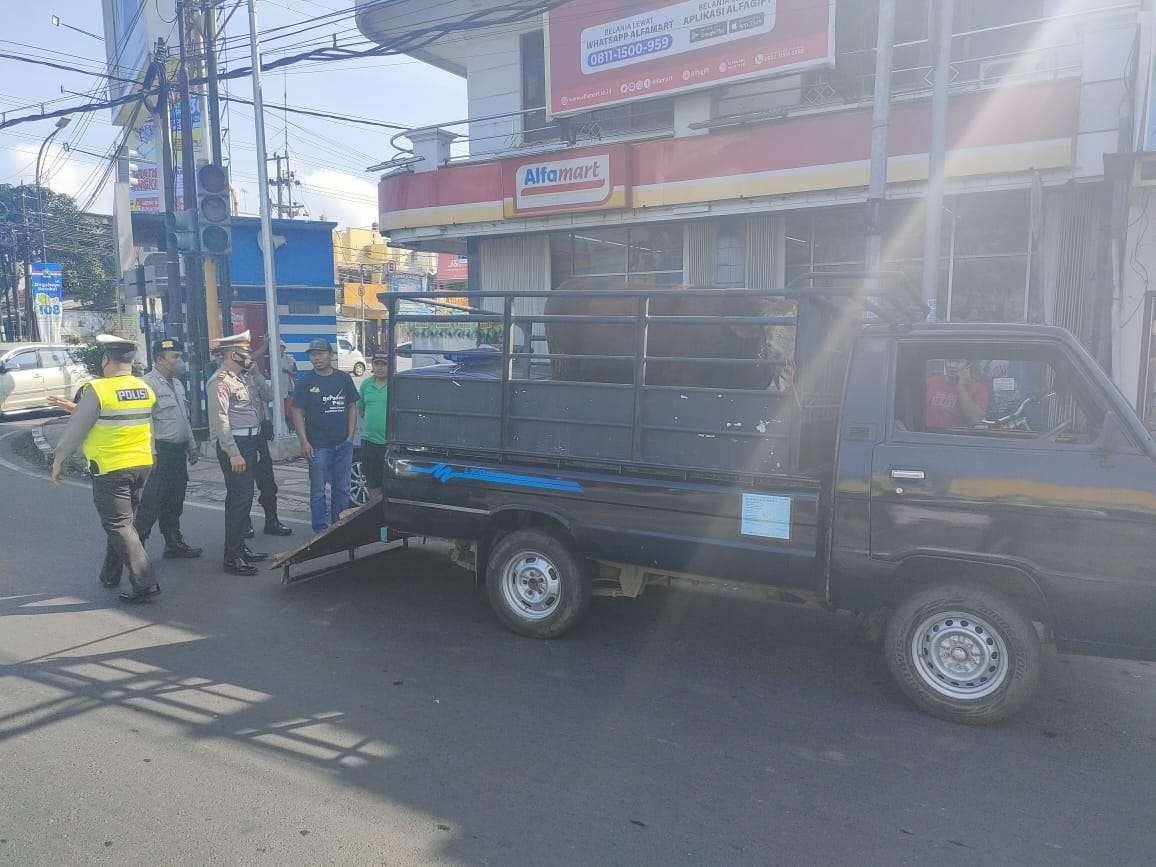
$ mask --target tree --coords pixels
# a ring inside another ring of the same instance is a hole
[[[111,217],[79,211],[73,197],[42,188],[42,210],[35,185],[0,185],[0,268],[0,273],[12,278],[15,263],[27,255],[30,261],[50,261],[62,263],[64,273],[64,296],[98,309],[107,309],[114,306],[119,275],[115,232]]]

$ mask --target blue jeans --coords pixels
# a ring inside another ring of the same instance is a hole
[[[314,457],[309,463],[310,499],[311,522],[313,531],[318,532],[325,529],[329,523],[336,523],[341,512],[350,506],[350,484],[353,450],[353,444],[348,441],[332,447],[314,449]],[[330,488],[330,507],[327,521],[326,498],[326,485]]]

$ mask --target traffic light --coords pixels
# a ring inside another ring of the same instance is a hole
[[[174,240],[178,252],[184,254],[197,252],[197,237],[194,228],[193,213],[186,211],[179,211],[175,213],[166,213],[165,218],[167,235]]]
[[[201,252],[207,255],[225,255],[231,251],[231,236],[230,193],[228,173],[220,164],[209,163],[199,167],[197,174],[197,186],[199,206],[199,236]]]

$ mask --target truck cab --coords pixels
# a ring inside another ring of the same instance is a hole
[[[834,494],[841,520],[835,524],[830,568],[832,604],[855,609],[876,601],[882,593],[894,604],[916,583],[935,577],[966,576],[1010,595],[1051,629],[1061,650],[1119,656],[1151,656],[1156,648],[1156,589],[1150,563],[1156,537],[1156,446],[1136,415],[1099,366],[1066,330],[1041,326],[936,324],[919,326],[899,335],[884,329],[868,330],[858,339],[845,394]],[[968,418],[966,409],[983,409],[982,418]]]

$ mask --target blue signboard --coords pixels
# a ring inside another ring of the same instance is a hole
[[[31,268],[31,279],[38,330],[41,340],[48,342],[59,342],[61,336],[63,293],[63,283],[62,266],[58,263],[32,263]]]

